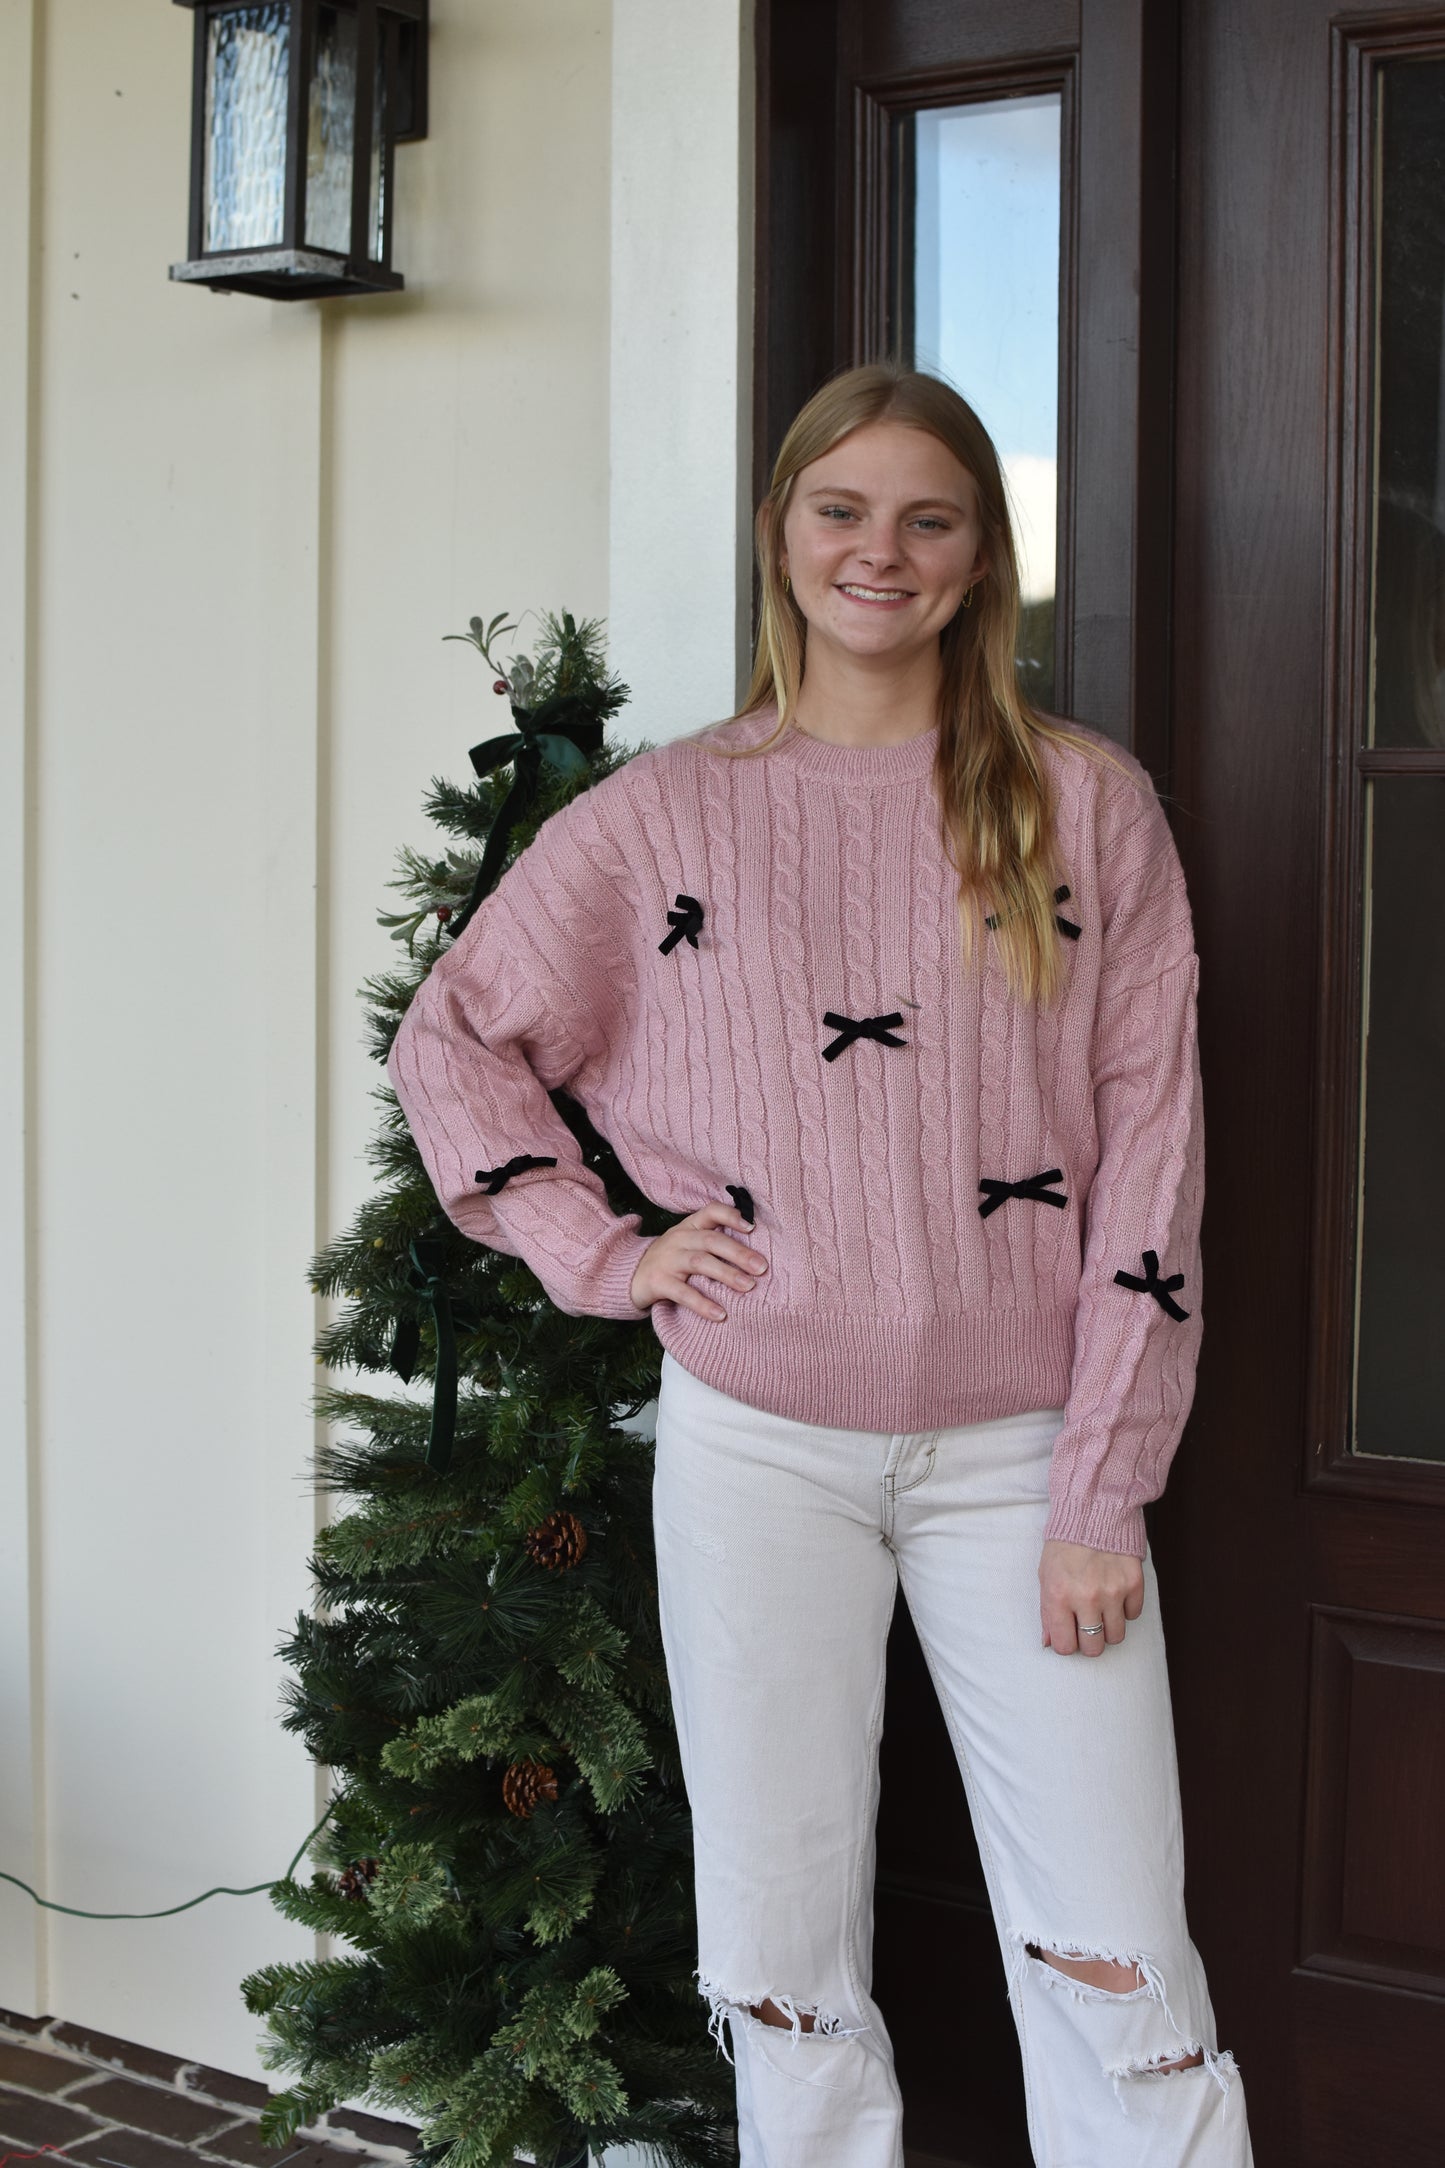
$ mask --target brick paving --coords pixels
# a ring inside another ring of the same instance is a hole
[[[270,2094],[263,2084],[139,2046],[82,2026],[0,2010],[0,2168],[14,2168],[34,2158],[81,2168],[233,2168],[396,2168],[416,2149],[416,2126],[344,2109],[333,2110],[280,2148],[261,2144],[256,2121]]]

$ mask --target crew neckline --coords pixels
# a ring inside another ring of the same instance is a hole
[[[842,782],[882,783],[911,780],[932,773],[939,740],[939,725],[896,743],[849,745],[818,737],[801,729],[794,720],[766,757],[786,762],[802,773]],[[746,741],[755,744],[769,737],[775,727],[777,711],[770,709],[758,717]]]

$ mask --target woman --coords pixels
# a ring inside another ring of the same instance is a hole
[[[763,604],[754,680],[740,715],[636,756],[547,821],[422,987],[397,1038],[390,1070],[444,1207],[468,1234],[526,1259],[564,1310],[652,1321],[664,1348],[656,1430],[655,1518],[663,1631],[695,1835],[700,1987],[736,2063],[743,2168],[899,2168],[902,2112],[887,2032],[869,1990],[874,1821],[887,1628],[900,1578],[959,1756],[1006,1964],[1039,2168],[1245,2168],[1251,2157],[1238,2069],[1217,2047],[1206,1982],[1185,1922],[1179,1806],[1164,1650],[1141,1506],[1159,1494],[1191,1400],[1198,1343],[1202,1155],[1191,916],[1172,839],[1145,771],[1094,733],[1036,714],[1016,683],[1017,567],[996,451],[971,408],[937,379],[882,365],[844,372],[810,400],[787,433],[757,525]],[[688,1215],[653,1241],[615,1215],[546,1093],[565,1082],[648,1195]]]

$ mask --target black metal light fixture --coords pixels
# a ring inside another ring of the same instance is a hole
[[[170,278],[282,299],[398,290],[405,282],[392,265],[393,145],[426,135],[428,0],[175,0],[195,14],[189,260],[170,266]]]

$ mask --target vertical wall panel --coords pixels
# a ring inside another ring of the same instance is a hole
[[[25,1152],[32,983],[29,965],[31,922],[25,814],[30,785],[31,431],[34,392],[32,293],[34,258],[32,118],[38,63],[35,0],[0,0],[0,266],[0,482],[0,1008],[9,1026],[0,1038],[0,1521],[0,1749],[0,1867],[36,1888],[46,1873],[32,1684],[39,1653],[34,1627],[34,1448],[30,1386],[30,1214]],[[44,1994],[44,1916],[13,1883],[0,1883],[0,2006],[33,2009]]]
[[[615,651],[635,694],[635,730],[657,742],[732,711],[745,670],[750,604],[752,261],[752,5],[744,0],[614,0],[613,19],[611,371],[611,614]]]

